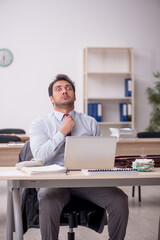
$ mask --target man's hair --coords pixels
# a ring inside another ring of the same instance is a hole
[[[75,94],[75,85],[73,81],[66,75],[62,74],[58,74],[55,79],[56,80],[53,80],[50,84],[48,88],[48,92],[49,96],[52,96],[53,94],[53,85],[58,81],[66,81],[71,84],[72,87]]]

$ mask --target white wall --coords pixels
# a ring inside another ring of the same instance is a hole
[[[136,127],[137,131],[142,131],[147,127],[151,108],[148,104],[147,97],[144,90],[149,86],[153,86],[153,80],[152,72],[160,69],[160,0],[52,0],[0,0],[0,48],[8,48],[13,52],[14,60],[10,66],[4,68],[0,67],[0,128],[11,127],[18,127],[23,128],[28,132],[31,121],[36,118],[52,111],[52,106],[49,101],[47,89],[49,84],[58,73],[64,73],[69,75],[76,83],[77,95],[76,110],[82,111],[82,81],[83,77],[82,73],[83,65],[82,51],[85,46],[127,47],[133,47],[135,51],[135,105]]]

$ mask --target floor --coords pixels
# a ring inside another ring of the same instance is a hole
[[[135,196],[133,199],[132,195],[132,187],[121,187],[126,192],[129,197],[129,209],[130,211],[126,237],[125,240],[158,240],[158,230],[160,214],[160,186],[146,186],[141,188],[142,196],[142,200],[140,203],[138,200],[138,190],[136,186]],[[5,240],[6,222],[6,208],[7,194],[6,187],[7,185],[5,181],[1,181],[0,184],[0,240]],[[76,240],[107,240],[108,238],[108,231],[106,226],[102,234],[97,233],[84,227],[78,227],[75,231],[76,236]],[[27,233],[24,236],[24,240],[40,240],[41,238],[39,229],[29,229]],[[59,240],[63,240],[67,239],[67,235],[68,227],[60,227],[60,233]],[[16,240],[15,235],[13,240]]]

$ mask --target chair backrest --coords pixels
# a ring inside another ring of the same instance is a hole
[[[25,130],[21,129],[13,128],[6,128],[4,129],[0,129],[0,134],[26,134]]]
[[[26,141],[19,154],[18,161],[18,162],[29,161],[33,158],[33,157],[30,146],[30,140]]]
[[[15,142],[21,142],[21,140],[18,136],[6,135],[0,134],[0,143],[4,143]]]
[[[138,132],[137,135],[138,138],[160,138],[160,132]]]

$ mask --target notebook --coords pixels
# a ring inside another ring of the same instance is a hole
[[[23,167],[19,170],[21,170],[30,175],[42,174],[46,174],[48,175],[50,174],[52,175],[59,174],[57,175],[62,174],[66,174],[67,169],[64,167],[60,166],[56,164],[52,164],[54,165],[45,166],[31,167]]]
[[[66,141],[64,157],[64,165],[68,170],[72,170],[93,169],[112,169],[114,166],[117,141],[117,137],[99,137],[87,136],[81,137],[83,136],[77,137],[71,136],[66,138]]]

